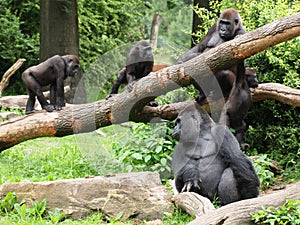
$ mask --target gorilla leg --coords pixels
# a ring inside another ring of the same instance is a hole
[[[232,170],[231,168],[226,168],[223,173],[220,181],[218,187],[218,193],[219,201],[221,205],[225,205],[230,203],[233,202],[240,200],[241,198],[238,191],[237,187],[237,183]]]
[[[22,78],[27,88],[29,96],[29,98],[27,102],[26,111],[26,113],[30,113],[33,111],[35,100],[35,96],[37,96],[38,100],[40,103],[42,108],[47,110],[48,112],[52,112],[54,108],[53,106],[50,106],[45,97],[43,94],[41,86],[36,80],[30,73],[26,73],[28,74],[24,74],[24,75]]]
[[[29,96],[28,101],[27,99],[26,110],[26,114],[30,114],[30,113],[34,112],[34,107],[36,99],[36,96],[34,92],[27,88],[27,92]]]
[[[54,106],[55,104],[56,106],[56,93],[57,95],[56,91],[57,89],[56,84],[52,84],[50,87],[50,104]]]

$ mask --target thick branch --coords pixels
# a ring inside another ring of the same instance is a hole
[[[260,210],[262,206],[268,207],[273,206],[277,207],[283,205],[286,199],[295,199],[300,200],[300,195],[299,191],[300,185],[300,181],[288,187],[279,191],[259,197],[247,200],[245,200],[229,204],[218,209],[212,210],[205,214],[197,218],[188,225],[204,225],[208,224],[212,225],[216,225],[220,224],[225,225],[241,225],[252,224],[249,212],[255,212],[256,210]],[[191,203],[188,204],[191,205]]]
[[[44,136],[62,136],[71,134],[78,132],[85,132],[92,131],[100,127],[107,126],[114,123],[120,123],[128,121],[144,121],[140,113],[146,103],[158,96],[162,95],[181,86],[189,85],[191,76],[196,81],[200,78],[208,75],[215,71],[225,68],[237,62],[242,59],[280,43],[291,39],[300,35],[300,12],[295,15],[281,19],[245,34],[231,41],[229,41],[198,56],[185,63],[178,65],[174,65],[156,72],[152,73],[136,82],[131,92],[126,91],[108,100],[102,100],[94,103],[70,106],[59,112],[45,113],[38,113],[12,120],[1,124],[0,137],[0,151],[26,140]]]

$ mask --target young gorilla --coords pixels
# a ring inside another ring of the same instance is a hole
[[[22,79],[26,87],[29,96],[26,107],[26,114],[34,112],[34,107],[36,99],[36,95],[40,103],[43,110],[44,108],[47,112],[51,112],[55,109],[60,110],[65,106],[64,89],[64,81],[68,76],[72,77],[76,75],[80,66],[79,60],[77,56],[73,55],[66,55],[62,56],[56,55],[35,66],[30,67],[22,73]],[[49,85],[50,83],[50,105],[47,101],[42,91],[42,87]]]
[[[245,71],[246,74],[241,73],[239,77],[238,75],[235,80],[229,96],[222,110],[219,122],[226,125],[231,128],[235,129],[235,135],[240,145],[243,150],[247,150],[250,146],[242,140],[247,129],[247,126],[244,120],[248,112],[251,102],[251,95],[249,85],[254,88],[258,87],[258,83],[255,71],[250,68],[246,68]],[[234,74],[230,75],[234,77]]]
[[[151,72],[152,72],[154,62],[151,45],[148,41],[142,40],[141,40],[131,49],[126,59],[126,67],[122,68],[119,72],[117,78],[114,82],[111,93],[105,98],[107,99],[118,93],[119,86],[124,83],[128,83],[128,90],[131,91],[133,87],[133,85],[136,79],[139,79],[146,76]]]
[[[208,50],[221,44],[225,42],[234,39],[238,35],[242,35],[246,32],[242,24],[241,18],[237,10],[231,8],[222,12],[218,20],[210,29],[207,33],[205,37],[200,41],[201,42],[180,56],[176,63],[179,64],[187,61]]]
[[[215,124],[206,112],[201,107],[198,103],[192,103],[179,113],[178,117],[175,122],[176,126],[173,132],[172,136],[180,141],[175,148],[172,159],[172,164],[175,175],[175,181],[176,189],[180,192],[195,192],[212,200],[217,197],[221,205],[227,204],[244,199],[258,197],[260,182],[250,159],[240,150],[239,145],[235,138],[230,131],[227,126]]]

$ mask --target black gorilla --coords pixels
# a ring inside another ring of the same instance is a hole
[[[254,70],[250,68],[245,68],[245,74],[243,73],[236,77],[228,98],[222,110],[221,115],[219,122],[226,125],[231,128],[235,129],[235,135],[242,149],[247,150],[250,146],[246,142],[245,144],[243,138],[245,133],[247,129],[247,126],[244,120],[247,114],[252,101],[251,100],[251,95],[249,86],[256,88],[258,85],[256,74]]]
[[[175,175],[175,181],[176,189],[180,192],[191,191],[195,192],[212,200],[217,197],[220,203],[223,205],[239,200],[257,197],[259,193],[260,182],[250,159],[240,150],[239,145],[235,138],[230,131],[227,126],[223,125],[215,124],[206,112],[202,109],[200,105],[196,103],[192,103],[179,113],[178,117],[175,122],[176,126],[173,132],[173,137],[179,140],[179,143],[176,145],[172,160],[172,164]]]
[[[222,12],[218,20],[210,29],[207,33],[205,37],[199,43],[189,50],[180,56],[176,63],[179,64],[187,61],[206,51],[211,48],[215,47],[227,41],[234,39],[237,35],[241,35],[246,32],[243,27],[241,18],[237,10],[231,8]]]
[[[64,81],[68,76],[72,77],[76,75],[80,66],[79,60],[77,56],[73,55],[66,55],[62,56],[56,55],[35,66],[30,67],[22,73],[22,79],[25,85],[29,96],[26,107],[26,114],[32,113],[34,111],[34,107],[36,99],[35,97],[37,96],[42,108],[51,113],[55,109],[60,110],[65,106],[64,89]],[[50,105],[47,101],[42,91],[42,86],[46,86],[50,84]]]
[[[118,93],[119,86],[124,83],[128,83],[128,87],[129,91],[131,91],[135,80],[146,76],[151,72],[152,72],[154,62],[151,45],[148,41],[142,40],[141,40],[131,49],[126,59],[126,67],[122,68],[119,72],[117,78],[114,82],[111,93],[105,98],[107,99],[113,95]]]

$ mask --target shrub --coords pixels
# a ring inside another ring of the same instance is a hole
[[[261,211],[260,209],[254,213],[250,213],[253,222],[257,224],[268,224],[272,225],[276,224],[281,225],[293,225],[300,224],[300,201],[298,200],[291,200],[287,199],[285,203],[277,209],[276,209],[272,206],[271,206],[267,208],[263,206]]]

